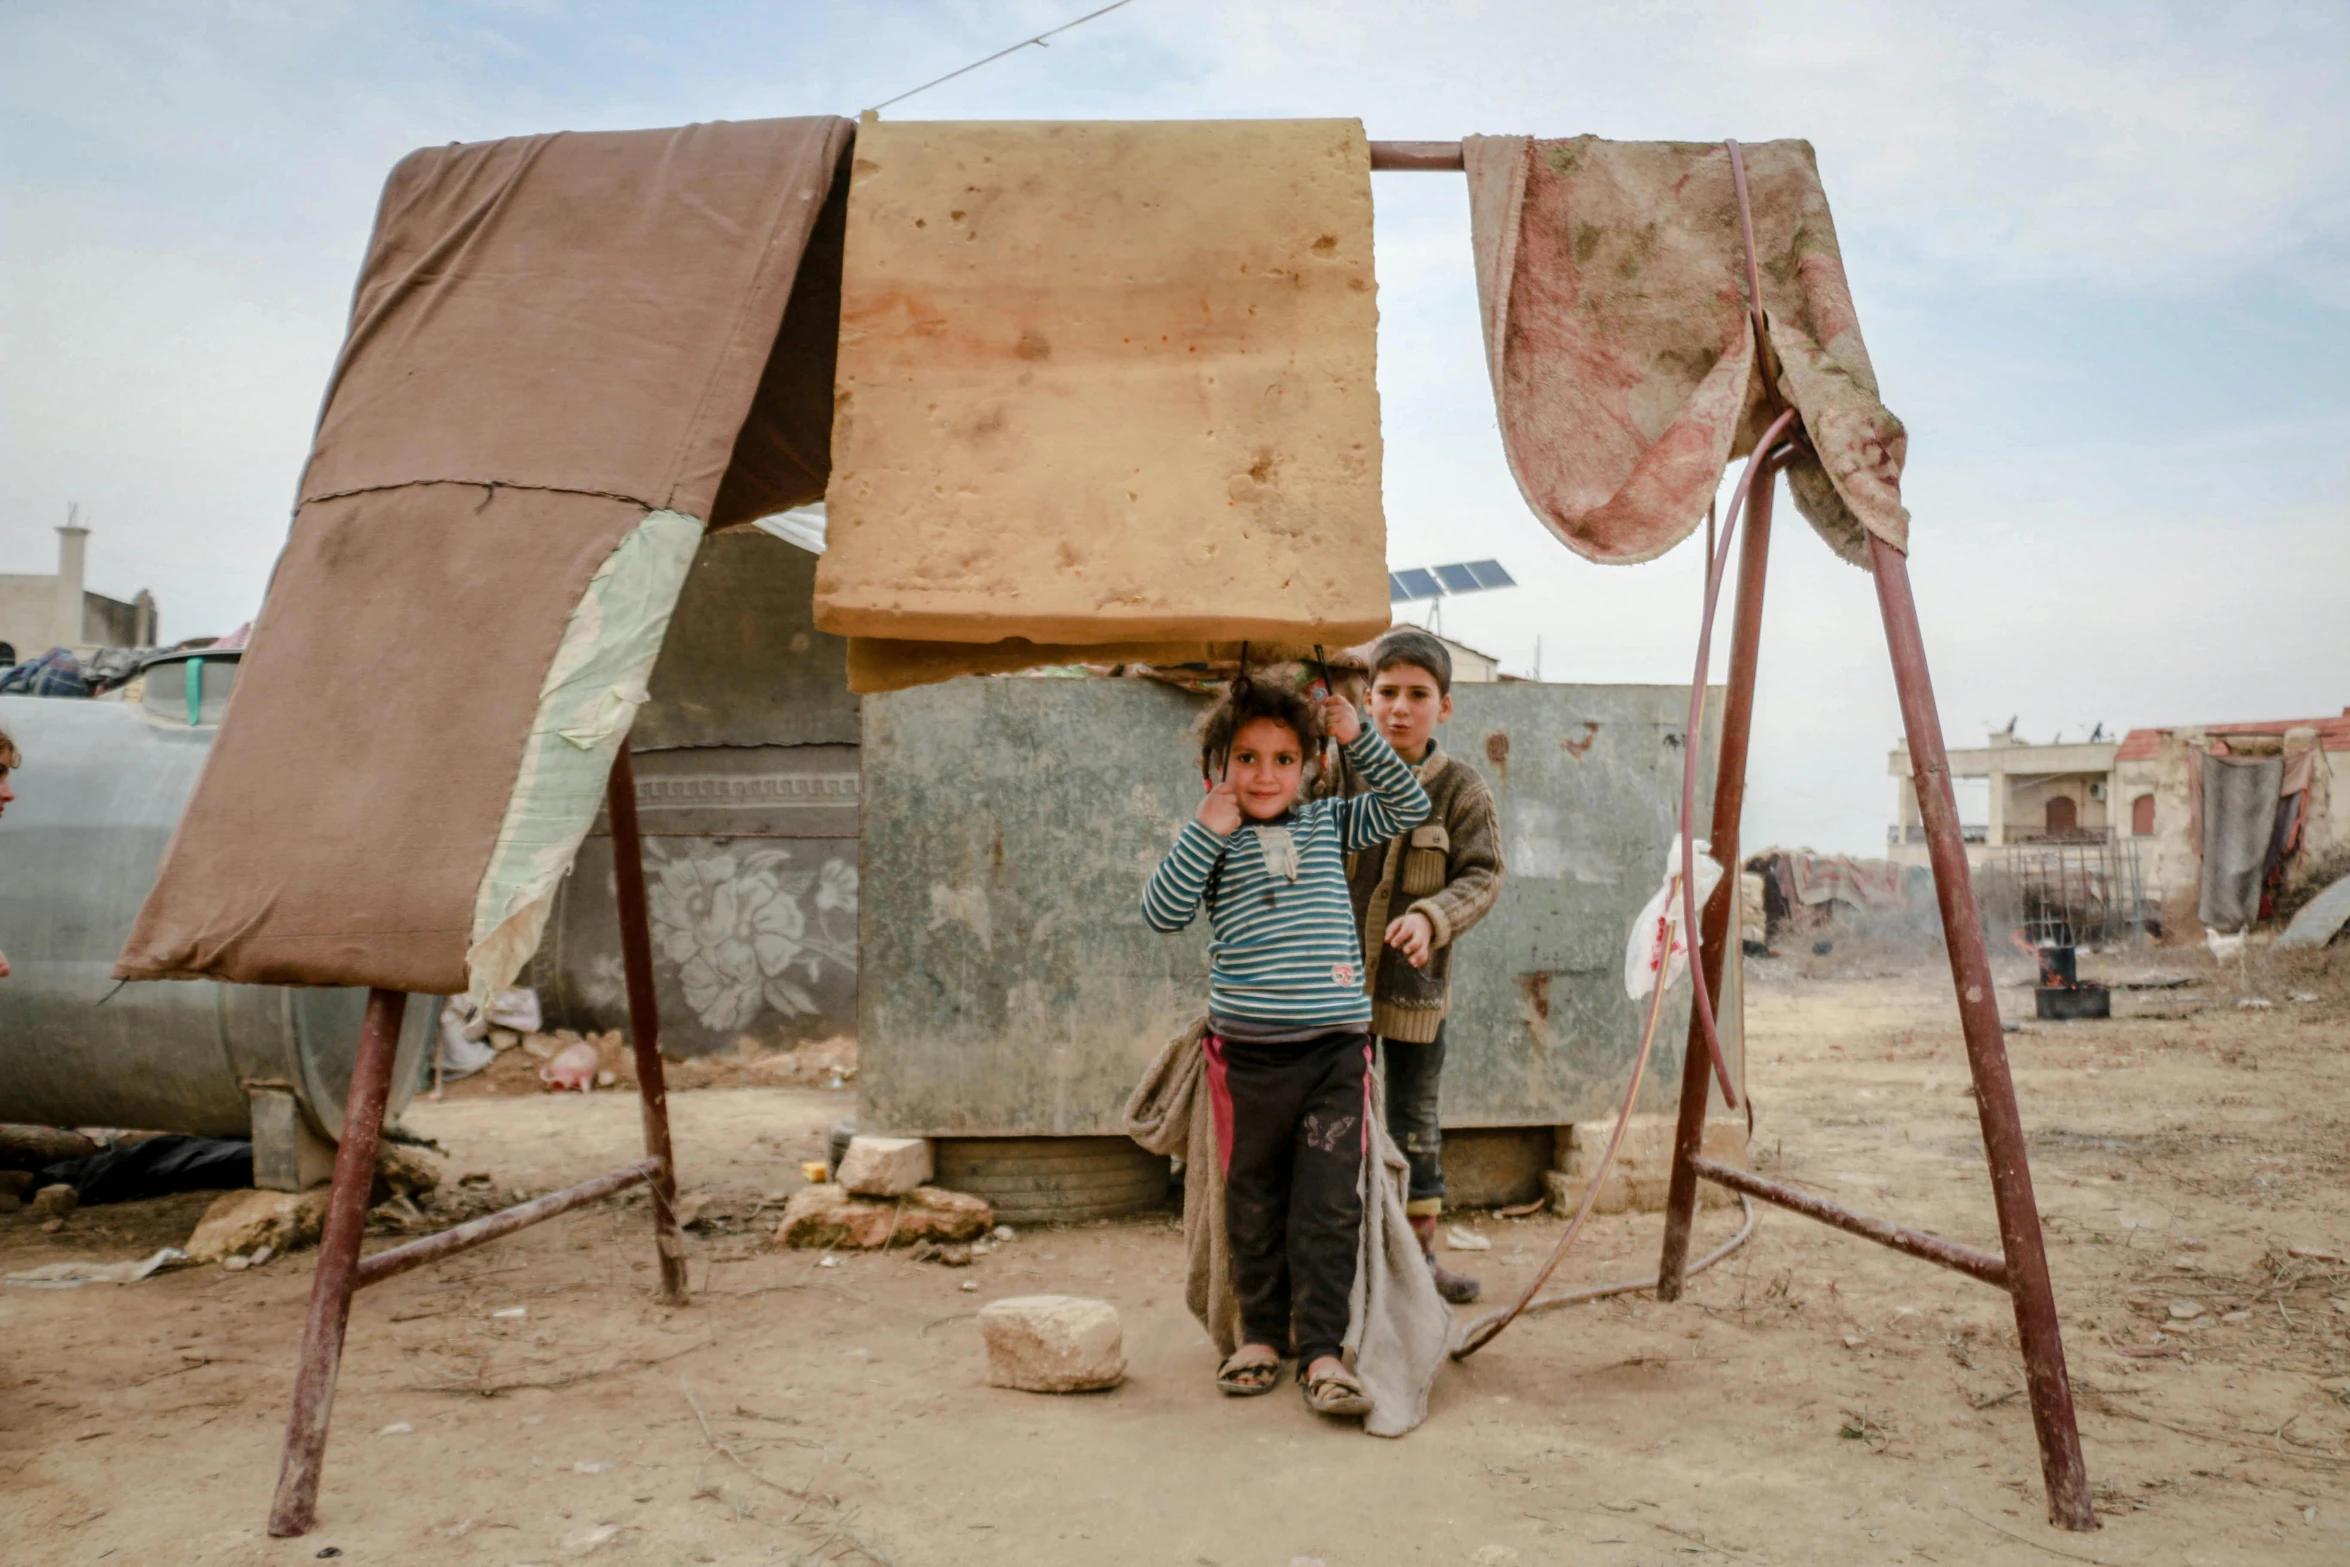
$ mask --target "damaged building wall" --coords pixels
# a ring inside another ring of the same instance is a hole
[[[2193,835],[2188,746],[2182,735],[2163,736],[2153,755],[2140,757],[2123,756],[2116,761],[2113,792],[2119,799],[2118,815],[2136,847],[2149,901],[2157,908],[2165,930],[2190,929],[2200,886],[2201,850]]]
[[[2113,774],[2117,824],[2138,846],[2150,897],[2161,907],[2165,929],[2191,932],[2201,887],[2204,854],[2197,836],[2196,774],[2207,749],[2234,756],[2311,757],[2306,818],[2301,851],[2285,864],[2287,886],[2315,873],[2350,840],[2350,787],[2336,774],[2350,754],[2350,709],[2337,718],[2185,726],[2131,731],[2121,744]]]
[[[1984,780],[1984,820],[1964,822],[1969,861],[1981,873],[2014,846],[2112,843],[2118,864],[2135,861],[2135,880],[2148,915],[2164,930],[2192,934],[2203,874],[2196,794],[2202,755],[2309,757],[2306,824],[2300,850],[2284,863],[2286,886],[2318,873],[2338,847],[2350,843],[2350,788],[2341,787],[2334,774],[2350,751],[2350,710],[2335,718],[2244,722],[2132,730],[2120,740],[2036,745],[2003,733],[1990,736],[1985,747],[1949,751],[1953,780]],[[1921,867],[1927,856],[1905,745],[1891,751],[1888,770],[1896,779],[1896,814],[1889,857]]]

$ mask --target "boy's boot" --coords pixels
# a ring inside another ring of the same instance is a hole
[[[1436,1215],[1413,1215],[1410,1219],[1411,1226],[1420,1244],[1440,1297],[1452,1304],[1466,1304],[1476,1301],[1481,1293],[1481,1283],[1477,1278],[1453,1271],[1440,1264],[1435,1255],[1435,1236],[1438,1219]]]

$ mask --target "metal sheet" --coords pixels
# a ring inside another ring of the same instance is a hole
[[[1203,707],[1201,699],[1147,682],[1091,679],[969,678],[865,699],[865,889],[861,924],[865,974],[859,1005],[860,1125],[935,1135],[1119,1134],[1123,1102],[1154,1051],[1205,1004],[1205,932],[1161,937],[1142,923],[1140,890],[1200,795],[1195,750],[1187,757],[1182,732]]]
[[[756,528],[717,534],[704,541],[688,573],[631,739],[637,753],[689,747],[856,744],[859,699],[846,688],[846,640],[814,629],[812,595],[817,557]]]
[[[191,666],[200,692],[196,722],[204,726],[216,726],[221,722],[240,667],[241,649],[218,654],[195,653],[158,659],[146,665],[140,677],[141,705],[151,718],[185,727],[189,724],[188,693]]]
[[[1660,884],[1679,802],[1686,687],[1514,684],[1455,687],[1455,716],[1438,740],[1479,768],[1493,789],[1501,819],[1507,876],[1495,908],[1464,940],[1456,957],[1442,1115],[1449,1126],[1560,1124],[1612,1117],[1638,1040],[1645,1007],[1627,998],[1621,975],[1632,920]],[[1687,1028],[1686,986],[1668,998],[1642,1103],[1644,1109],[1671,1109]],[[1719,710],[1719,689],[1709,692],[1699,821],[1708,819]],[[1724,998],[1723,1044],[1742,1079],[1734,994]]]
[[[754,528],[711,536],[698,551],[680,598],[631,742],[653,926],[653,964],[665,1051],[675,1056],[774,1048],[851,1031],[856,1023],[860,701],[846,687],[846,642],[813,628],[814,555]],[[557,897],[545,936],[522,981],[539,988],[550,1024],[592,1030],[628,1026],[608,823],[601,814]]]
[[[1154,1052],[1205,1004],[1205,923],[1177,937],[1150,932],[1138,911],[1142,885],[1199,798],[1195,756],[1183,735],[1204,701],[1145,681],[972,678],[865,699],[865,872],[859,1081],[861,1124],[894,1132],[959,1136],[1115,1134],[1127,1092]],[[1500,809],[1511,875],[1496,909],[1462,946],[1444,1096],[1448,1125],[1554,1125],[1610,1114],[1636,1042],[1641,1013],[1622,994],[1622,955],[1631,920],[1660,880],[1679,790],[1683,687],[1462,686],[1444,740],[1490,778]],[[1657,1049],[1658,1107],[1669,1103],[1685,1026],[1685,1002],[1670,1009]]]
[[[13,780],[19,798],[0,819],[0,944],[15,973],[0,985],[0,1121],[113,1126],[234,1137],[250,1132],[246,1082],[288,1083],[324,1133],[337,1135],[365,1003],[365,991],[224,985],[205,980],[116,984],[110,973],[217,731],[154,720],[127,703],[0,696],[0,726],[14,735],[27,760]],[[394,1113],[410,1096],[433,1005],[409,1007],[392,1091]]]
[[[780,1047],[852,1031],[857,1024],[858,749],[843,745],[770,746],[636,752],[634,762],[654,939],[653,968],[663,1023],[663,1047],[673,1057]],[[539,988],[550,1024],[596,1030],[628,1026],[609,824],[601,814],[557,896],[546,934],[522,981]]]

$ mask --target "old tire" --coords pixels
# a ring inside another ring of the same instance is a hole
[[[984,1198],[992,1204],[1000,1221],[1015,1224],[1063,1222],[1118,1217],[1157,1209],[1168,1201],[1169,1159],[1148,1153],[1126,1137],[1048,1137],[1044,1138],[943,1138],[935,1140],[936,1185]]]
[[[857,1120],[853,1115],[836,1120],[828,1129],[826,1140],[826,1159],[827,1179],[837,1178],[838,1170],[850,1143],[857,1134]]]

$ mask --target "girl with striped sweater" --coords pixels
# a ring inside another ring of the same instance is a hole
[[[1368,1145],[1372,1005],[1345,870],[1345,856],[1405,833],[1427,816],[1429,801],[1415,775],[1342,695],[1313,701],[1242,671],[1202,726],[1206,799],[1151,878],[1142,903],[1147,923],[1169,933],[1188,926],[1204,902],[1212,929],[1206,1072],[1224,1167],[1227,1229],[1245,1342],[1218,1370],[1218,1387],[1238,1397],[1268,1393],[1278,1380],[1283,1346],[1293,1342],[1308,1405],[1332,1416],[1367,1414],[1369,1402],[1341,1355],[1359,1246],[1362,1164]],[[1345,798],[1301,799],[1307,759],[1318,753],[1326,728],[1368,790]]]

